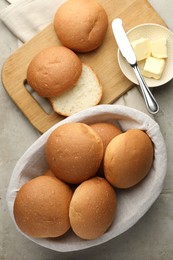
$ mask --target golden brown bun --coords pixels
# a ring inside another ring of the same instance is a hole
[[[50,176],[55,177],[54,173],[49,169],[47,171],[43,173],[43,176]]]
[[[75,51],[82,52],[87,52],[95,49],[101,45],[105,36],[108,26],[108,18],[106,13],[102,6],[99,5],[96,1],[92,0],[68,0],[58,9],[55,15],[54,21],[54,25],[55,31],[62,44],[67,47]]]
[[[66,90],[72,88],[79,78],[81,74],[82,70],[82,65],[81,61],[75,53],[69,49],[65,47],[61,46],[52,46],[45,49],[40,52],[33,58],[28,67],[27,74],[27,81],[30,86],[41,96],[46,97],[58,96],[59,95]]]
[[[119,135],[111,140],[106,149],[104,159],[104,173],[107,180],[114,186],[120,188],[128,188],[133,186],[140,182],[148,173],[152,165],[153,159],[153,145],[148,135],[144,132],[140,130],[136,129],[131,129],[126,132]]]
[[[110,184],[103,178],[95,177],[86,181],[85,181],[77,187],[73,195],[70,205],[69,215],[70,219],[71,226],[76,235],[83,239],[95,239],[102,235],[110,226],[112,223],[115,215],[117,203],[116,194],[114,190]]]
[[[49,169],[50,170],[48,170],[42,174],[44,175],[42,176],[51,176],[56,178],[55,174]],[[72,184],[68,186],[71,188],[72,192],[74,192],[75,188],[76,190],[77,185]]]
[[[62,235],[70,228],[69,215],[69,206],[72,196],[72,192],[68,185],[64,183],[56,178],[48,176],[40,176],[31,180],[22,186],[17,194],[14,205],[14,215],[16,223],[22,232],[32,237],[40,238],[53,237],[57,237]]]
[[[95,123],[90,125],[90,127],[91,127],[98,133],[101,138],[103,142],[104,152],[108,144],[113,138],[122,133],[122,131],[116,126],[110,123],[102,122],[98,122],[100,123]]]
[[[114,125],[110,123],[102,122],[98,122],[100,123],[95,123],[90,125],[99,135],[101,138],[103,143],[103,147],[104,155],[107,146],[112,139],[119,134],[123,133],[122,132],[119,128]],[[101,177],[104,177],[103,163],[103,159],[102,162],[98,171],[97,175]],[[104,156],[103,157],[104,159]]]
[[[68,183],[77,184],[95,175],[100,165],[103,155],[103,145],[102,141],[100,137],[92,128],[87,125],[83,123],[67,123],[60,126],[53,131],[49,137],[46,144],[46,156],[49,167],[58,178]]]

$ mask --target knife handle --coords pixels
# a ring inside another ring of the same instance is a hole
[[[157,102],[149,89],[142,75],[141,74],[141,73],[137,64],[137,63],[132,66],[132,67],[135,73],[140,87],[146,104],[147,108],[150,113],[155,114],[159,111],[159,106]]]

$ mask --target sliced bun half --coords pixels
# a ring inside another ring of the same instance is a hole
[[[94,71],[87,65],[83,63],[82,66],[82,72],[78,80],[74,86],[74,87],[68,90],[67,90],[59,96],[57,97],[53,97],[49,98],[55,112],[64,116],[69,116],[80,111],[96,105],[100,102],[102,95],[102,87]]]

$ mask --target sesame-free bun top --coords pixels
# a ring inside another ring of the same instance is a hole
[[[106,33],[108,26],[108,18],[106,13],[102,6],[98,4],[95,0],[68,0],[58,9],[55,15],[54,20],[54,25],[55,31],[59,39],[63,45],[75,51],[82,52],[86,52],[91,51],[99,47],[102,43]]]
[[[75,53],[71,50],[63,46],[53,46],[46,48],[41,51],[36,55],[34,57],[31,61],[28,67],[27,72],[27,81],[30,86],[41,96],[46,97],[58,96],[59,95],[66,90],[72,88],[77,81],[81,74],[82,70],[82,65],[81,61]]]
[[[105,122],[100,122],[92,124],[89,126],[91,127],[98,133],[101,138],[103,142],[104,151],[104,153],[107,146],[112,139],[118,135],[122,133],[122,131],[118,127],[111,123]]]
[[[46,144],[46,158],[50,169],[52,170],[56,177],[68,183],[74,184],[78,184],[87,179],[95,175],[99,167],[102,160],[103,154],[103,144],[101,139],[99,135],[89,126],[83,123],[67,123],[60,126],[53,131],[49,137]]]
[[[131,129],[117,136],[111,140],[106,149],[104,159],[104,173],[106,178],[114,187],[123,188],[129,188],[135,185],[141,181],[149,172],[153,162],[153,143],[149,137],[144,131],[136,129]]]
[[[22,186],[18,192],[14,204],[14,216],[16,223],[22,232],[29,236],[37,238],[59,237],[65,233],[70,228],[69,215],[69,206],[72,196],[72,192],[68,185],[54,177],[46,176],[40,176],[31,180]]]
[[[70,205],[69,214],[71,226],[73,230],[76,235],[83,239],[95,239],[101,236],[109,228],[112,223],[115,216],[117,204],[116,193],[112,186],[103,178],[98,177],[94,177],[85,181],[78,186],[74,192]]]
[[[55,177],[54,173],[49,169],[43,173],[43,176],[48,176]]]

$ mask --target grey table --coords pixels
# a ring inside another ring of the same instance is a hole
[[[0,89],[0,168],[1,166],[0,175],[0,259],[11,260],[21,260],[25,259],[30,260],[63,259],[96,259],[136,260],[173,260],[173,166],[172,162],[173,146],[173,119],[172,115],[173,107],[173,80],[167,84],[154,90],[154,94],[160,105],[160,111],[155,117],[160,126],[167,145],[168,155],[168,171],[163,190],[158,199],[144,217],[134,226],[129,230],[118,237],[102,245],[78,252],[62,253],[56,252],[40,247],[19,234],[12,222],[7,209],[5,196],[11,173],[17,161],[27,148],[39,137],[39,133],[32,127],[24,116],[10,99],[1,84]],[[1,68],[6,59],[17,47],[17,40],[5,27],[1,22],[0,24],[0,64]],[[173,31],[173,0],[150,0],[150,2],[167,24],[169,28]],[[0,11],[7,6],[6,0],[0,0]]]

